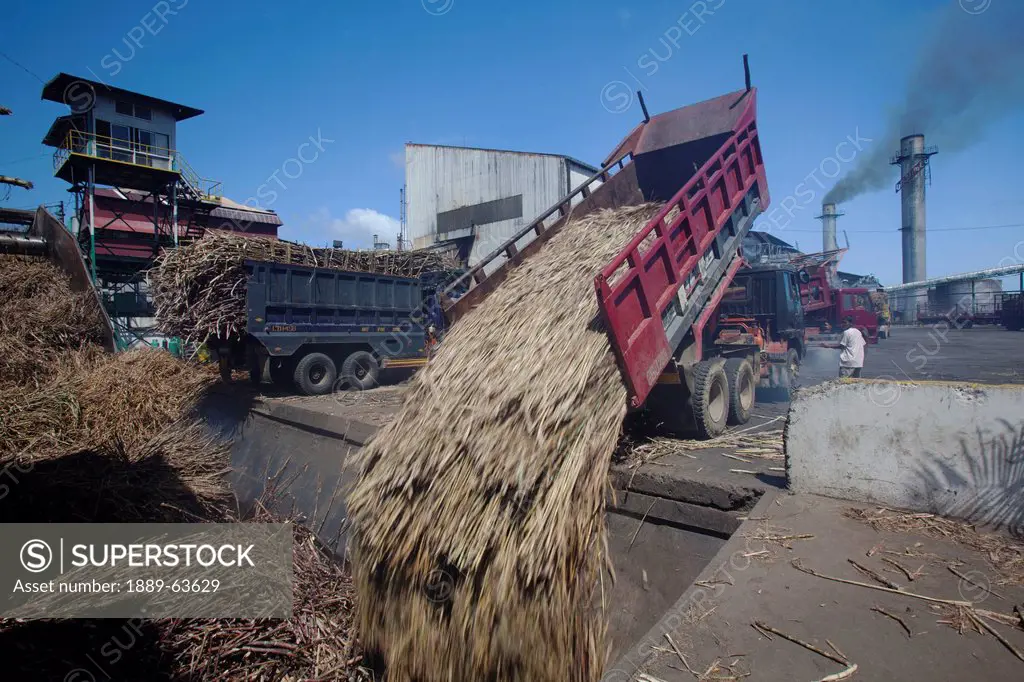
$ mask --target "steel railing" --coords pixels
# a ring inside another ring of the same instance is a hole
[[[73,130],[68,132],[61,144],[54,153],[54,171],[58,171],[67,161],[73,153],[99,159],[106,159],[145,167],[162,169],[178,173],[182,178],[184,184],[199,198],[221,197],[221,183],[198,175],[180,152],[172,149],[143,144],[138,142],[80,131]]]

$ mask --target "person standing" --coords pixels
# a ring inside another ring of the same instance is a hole
[[[828,347],[840,349],[840,358],[839,377],[860,378],[864,362],[864,354],[866,342],[861,331],[854,326],[853,317],[847,316],[842,320],[843,334],[839,343]]]

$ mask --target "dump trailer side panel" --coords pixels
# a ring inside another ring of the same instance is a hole
[[[304,346],[313,345],[321,346],[364,344],[385,359],[401,359],[425,356],[426,352],[426,329],[434,320],[430,300],[424,301],[421,283],[418,279],[386,275],[352,272],[247,260],[247,332],[264,346],[271,356],[292,356]]]
[[[718,149],[670,200],[658,214],[595,279],[595,287],[612,346],[630,394],[631,406],[640,407],[720,284],[756,216],[768,206],[769,196],[756,123],[756,92],[748,91],[734,105],[741,108],[730,133]]]

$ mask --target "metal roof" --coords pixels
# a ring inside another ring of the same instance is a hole
[[[42,144],[54,147],[60,147],[64,142],[69,130],[75,129],[84,131],[86,127],[84,114],[71,114],[57,117],[51,125],[48,131],[42,140]]]
[[[407,142],[405,146],[424,147],[431,147],[462,150],[499,153],[518,154],[532,156],[553,157],[565,159],[575,164],[588,171],[592,174],[597,173],[600,169],[567,155],[553,153],[531,152],[516,150],[452,145],[419,143]]]
[[[277,214],[273,212],[261,211],[249,209],[237,209],[222,207],[217,207],[210,211],[211,217],[221,219],[229,220],[240,223],[259,223],[280,226],[284,223]]]
[[[94,92],[103,91],[113,97],[122,96],[138,102],[148,103],[155,108],[169,112],[177,122],[203,114],[203,110],[136,92],[108,85],[101,82],[75,76],[62,72],[45,84],[42,91],[42,99],[59,103],[71,105],[66,99],[69,90],[74,84],[79,83],[91,87]]]

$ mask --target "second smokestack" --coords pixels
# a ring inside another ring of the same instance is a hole
[[[829,251],[838,249],[837,238],[837,213],[836,204],[832,203],[824,203],[822,207],[822,214],[820,217],[823,224],[823,251]]]

